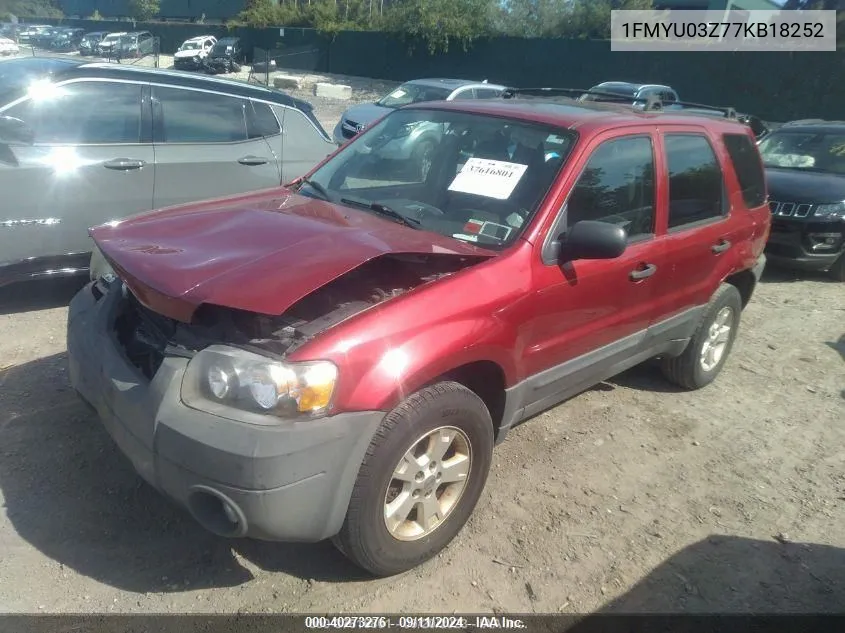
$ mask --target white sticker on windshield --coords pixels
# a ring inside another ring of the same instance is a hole
[[[449,190],[477,195],[503,200],[509,197],[527,169],[527,165],[474,157],[468,160],[448,188]]]
[[[475,235],[457,233],[452,235],[452,237],[457,239],[474,242],[478,242],[478,237]]]
[[[397,89],[388,95],[393,98],[400,98],[406,95],[406,91],[400,88]]]

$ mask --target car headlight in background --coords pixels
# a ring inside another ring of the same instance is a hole
[[[219,345],[213,345],[201,351],[189,361],[182,385],[182,400],[187,406],[227,418],[226,411],[233,409],[255,414],[252,421],[258,424],[273,424],[278,422],[278,418],[295,417],[303,414],[318,415],[326,412],[330,407],[338,373],[335,365],[327,361],[287,363],[245,350]]]
[[[813,215],[816,217],[820,217],[832,219],[839,218],[845,218],[845,202],[837,202],[839,203],[817,205]]]
[[[116,277],[114,271],[107,261],[98,247],[94,245],[89,266],[89,277],[92,282],[102,278],[109,282],[113,281]]]

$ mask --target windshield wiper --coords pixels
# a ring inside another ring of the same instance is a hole
[[[379,214],[396,220],[412,228],[418,228],[420,221],[416,219],[408,217],[381,203],[377,202],[370,202],[346,198],[341,198],[341,203],[348,204],[371,210]]]
[[[331,196],[324,186],[319,183],[308,178],[302,178],[299,184],[306,184],[316,191],[323,199],[327,201],[331,201]]]

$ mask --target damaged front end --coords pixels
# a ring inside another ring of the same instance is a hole
[[[159,314],[146,307],[123,285],[124,296],[114,323],[116,338],[128,360],[150,380],[155,375],[166,355],[189,357],[214,344],[231,345],[269,354],[282,358],[321,333],[372,307],[383,303],[423,285],[434,282],[486,259],[481,257],[435,254],[389,254],[372,259],[302,298],[280,315],[267,315],[226,307],[204,304],[196,310],[190,323],[184,323]],[[102,279],[95,287],[95,292],[104,292]]]

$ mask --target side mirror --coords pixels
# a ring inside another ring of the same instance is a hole
[[[7,144],[20,144],[29,145],[33,144],[35,136],[33,130],[23,121],[14,117],[4,116],[0,116],[0,143]]]
[[[567,234],[562,234],[559,240],[558,262],[563,263],[583,259],[613,259],[623,254],[627,247],[627,232],[621,227],[611,223],[584,220],[576,223]]]

